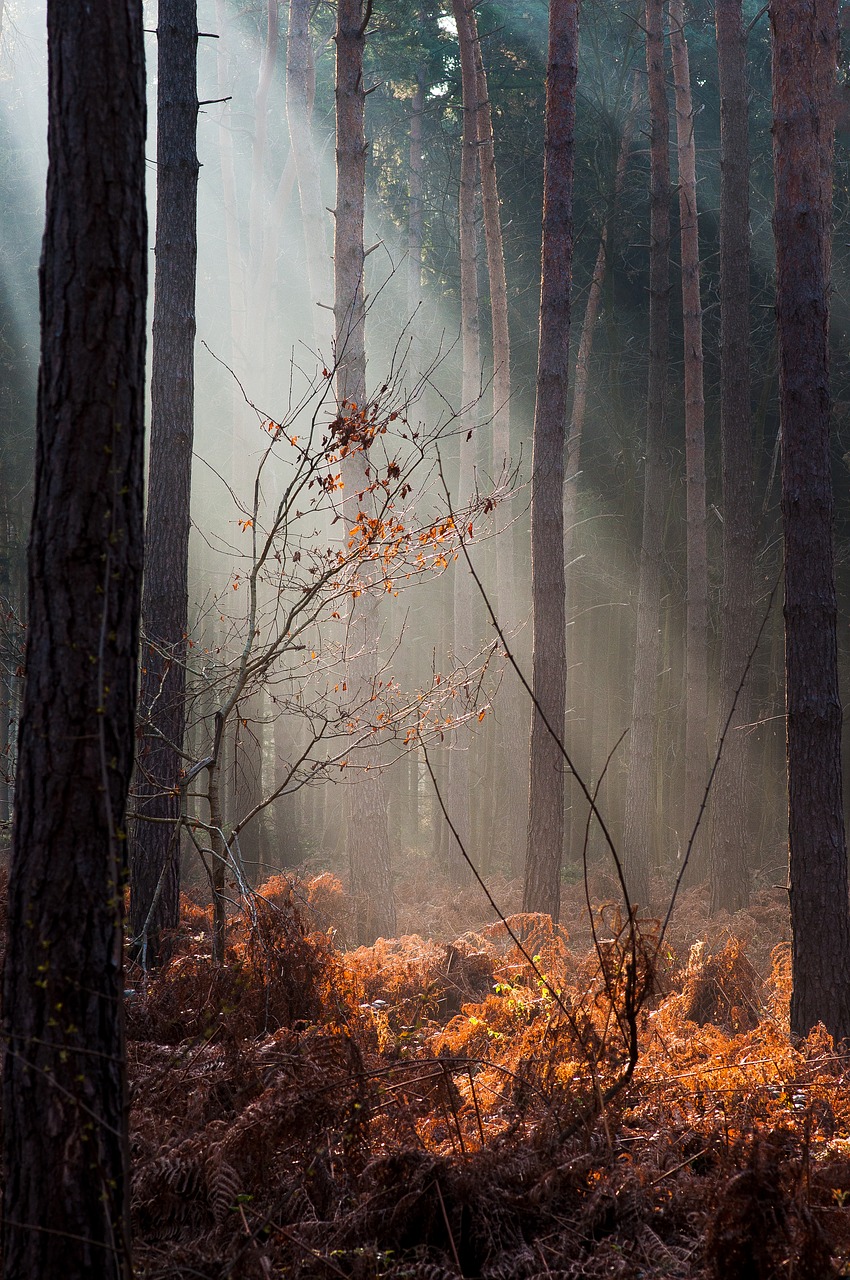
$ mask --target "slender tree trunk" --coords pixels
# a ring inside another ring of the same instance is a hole
[[[773,86],[776,256],[782,441],[782,503],[785,544],[785,638],[792,962],[791,1031],[802,1036],[819,1020],[836,1039],[850,1036],[850,912],[842,799],[841,746],[842,714],[838,690],[836,616],[832,536],[833,502],[830,468],[829,305],[829,242],[832,227],[831,178],[838,27],[836,0],[773,0],[770,11],[773,36]]]
[[[318,352],[325,341],[327,327],[323,321],[319,303],[329,306],[331,295],[331,277],[325,230],[326,212],[322,201],[318,162],[312,132],[312,57],[309,28],[310,0],[290,0],[287,54],[286,107],[292,151],[297,176],[307,263],[308,278],[314,319],[314,337]]]
[[[3,1000],[5,1054],[3,1100],[5,1162],[3,1272],[6,1277],[129,1278],[131,1274],[126,1084],[122,1008],[123,891],[126,871],[125,804],[132,769],[142,566],[145,307],[147,242],[144,186],[145,97],[142,5],[128,2],[94,6],[51,0],[47,10],[49,103],[46,223],[40,271],[41,335],[34,504],[28,563],[29,620],[26,682],[20,729]]]
[[[421,64],[417,70],[417,84],[411,107],[409,142],[408,207],[407,309],[412,331],[411,354],[413,380],[421,375],[421,319],[419,314],[422,298],[423,212],[423,156],[422,127],[425,102],[425,67]],[[420,26],[424,27],[425,13],[424,8],[419,11]]]
[[[267,28],[254,105],[254,133],[252,151],[252,164],[249,209],[249,250],[251,266],[251,278],[254,285],[259,284],[259,270],[263,255],[264,227],[264,182],[266,171],[268,128],[268,104],[270,91],[273,80],[279,41],[279,0],[267,0]]]
[[[752,419],[750,399],[750,345],[749,341],[750,271],[748,95],[741,0],[717,0],[715,8],[721,115],[720,262],[721,430],[723,519],[723,588],[722,592],[719,721],[721,732],[742,677],[753,639],[753,569],[754,545]],[[749,722],[750,692],[746,686],[739,696],[734,717],[725,740],[714,782],[710,850],[711,910],[746,908],[749,897],[746,821],[750,798],[757,794],[753,778],[748,779],[746,739],[743,727]]]
[[[245,359],[247,307],[245,281],[238,212],[231,126],[223,117],[219,129],[219,145],[225,225],[226,256],[228,273],[230,327],[233,349],[230,356],[235,368]],[[223,98],[228,96],[229,80],[227,64],[227,47],[224,35],[227,25],[227,13],[224,0],[216,0],[216,14],[219,36],[217,51],[218,93]]]
[[[474,3],[469,0],[455,0],[459,37],[471,50],[475,76],[476,129],[489,288],[493,351],[492,463],[494,480],[507,475],[511,466],[511,351],[507,286],[491,105],[481,43],[477,28]],[[506,847],[515,857],[522,848],[527,811],[528,779],[516,763],[516,744],[528,731],[528,708],[513,670],[507,669],[497,718],[498,826]],[[495,542],[496,593],[495,600],[501,625],[510,635],[517,627],[516,589],[513,529],[509,527]],[[509,495],[502,505],[506,526],[512,524],[513,503]]]
[[[476,199],[478,172],[478,89],[474,51],[474,36],[465,0],[453,0],[453,10],[457,24],[462,78],[463,120],[459,194],[459,230],[462,370],[457,506],[460,510],[471,500],[474,484],[475,431],[480,393],[481,368],[477,258]],[[466,739],[455,734],[450,746],[448,806],[452,821],[465,848],[469,851],[470,829],[469,789],[469,751]],[[472,601],[469,575],[464,564],[457,562],[454,574],[454,625],[453,645],[455,661],[461,663],[470,660],[472,645]],[[466,868],[458,850],[452,846],[449,864],[455,878],[463,879]]]
[[[572,556],[572,545],[576,514],[578,486],[577,481],[581,466],[581,449],[586,412],[591,356],[606,274],[609,226],[609,219],[615,212],[623,192],[628,161],[633,142],[635,123],[640,100],[640,77],[635,71],[630,111],[624,120],[614,181],[611,206],[600,231],[600,241],[589,289],[576,360],[565,485],[564,519],[565,561],[567,568],[567,592],[569,596],[569,566]]]
[[[365,158],[363,59],[366,16],[362,0],[339,0],[336,42],[336,118],[337,192],[334,257],[334,305],[338,403],[340,415],[353,414],[366,403],[364,244]],[[357,749],[351,768],[360,775],[346,789],[347,836],[351,894],[355,905],[357,937],[361,943],[371,942],[379,935],[391,936],[395,931],[396,921],[391,872],[385,791],[378,750],[365,746]],[[353,602],[348,634],[348,689],[353,707],[366,707],[376,678],[376,650],[379,632],[378,603],[368,586]],[[358,486],[369,488],[368,455],[365,449],[351,453],[343,463],[343,480],[352,498]],[[348,505],[348,515],[355,520],[357,510]]]
[[[600,231],[600,241],[589,289],[576,360],[564,489],[564,549],[566,614],[575,613],[573,561],[578,500],[578,479],[581,469],[581,455],[592,349],[601,303],[607,268],[609,220],[614,214],[622,194],[640,98],[640,77],[635,71],[630,111],[624,121],[614,180],[611,204]],[[570,796],[570,836],[571,858],[581,851],[584,842],[586,822],[586,804],[574,788]],[[575,628],[567,626],[566,639],[568,683],[575,645]],[[570,742],[571,749],[575,749],[575,742]]]
[[[197,248],[197,21],[195,4],[180,0],[160,0],[158,27],[157,217],[151,397],[151,432],[146,533],[146,557],[142,605],[143,637],[140,712],[141,731],[137,760],[137,814],[131,861],[131,923],[137,951],[144,965],[156,965],[160,959],[162,930],[176,928],[179,914],[180,842],[175,826],[180,819],[186,684],[185,667],[188,614],[188,575],[191,475],[194,421],[194,361]]]
[[[646,45],[650,109],[651,187],[649,353],[643,519],[637,613],[635,666],[626,805],[624,858],[630,896],[635,904],[650,905],[650,872],[657,853],[656,786],[657,693],[660,650],[660,608],[664,521],[664,478],[663,447],[667,402],[667,368],[669,341],[669,258],[670,236],[669,124],[664,61],[663,0],[646,0]]]
[[[704,795],[708,769],[707,744],[708,702],[708,581],[706,513],[704,363],[703,355],[695,137],[687,42],[684,29],[684,0],[670,0],[670,36],[674,79],[679,173],[679,199],[683,322],[687,533],[686,644],[686,718],[684,831],[686,839],[695,821]]]
[[[578,0],[550,0],[545,126],[542,272],[536,406],[533,437],[531,509],[533,641],[532,680],[538,707],[532,714],[528,838],[523,904],[523,910],[547,912],[557,921],[560,905],[560,878],[564,823],[564,766],[561,751],[543,721],[543,714],[556,735],[564,734],[566,683],[563,523],[564,443],[567,400],[573,234],[572,209],[575,109],[578,54]]]

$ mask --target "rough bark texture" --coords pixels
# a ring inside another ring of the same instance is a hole
[[[578,50],[578,0],[552,0],[550,6],[545,127],[542,273],[536,404],[533,435],[531,509],[533,641],[532,677],[535,697],[552,730],[560,737],[564,730],[566,682],[563,518],[564,446],[568,376],[573,231],[572,208],[575,108]],[[564,757],[537,708],[532,715],[528,838],[523,903],[523,910],[548,912],[556,921],[560,905],[560,876],[564,823]]]
[[[161,930],[177,927],[179,910],[179,847],[180,785],[185,718],[185,664],[188,617],[188,572],[191,475],[194,421],[194,361],[197,248],[197,18],[194,0],[160,0],[158,20],[157,193],[156,253],[151,392],[151,429],[142,616],[143,643],[139,716],[141,729],[137,760],[137,814],[131,860],[131,924],[138,952],[145,965],[159,962]]]
[[[723,572],[719,712],[721,732],[742,677],[753,640],[753,564],[754,548],[752,420],[750,400],[750,347],[749,340],[750,270],[748,98],[745,43],[741,0],[717,0],[715,8],[721,116],[720,262],[721,430],[723,526]],[[739,696],[734,717],[725,740],[714,782],[710,850],[711,909],[735,911],[746,907],[750,895],[746,853],[746,818],[749,798],[757,793],[746,773],[746,738],[742,727],[749,722],[749,698],[746,686]]]
[[[850,915],[841,774],[841,708],[838,689],[835,593],[832,538],[833,501],[830,468],[829,308],[828,243],[831,232],[831,186],[823,171],[831,162],[833,124],[830,98],[835,80],[838,33],[836,0],[776,0],[772,5],[775,204],[774,229],[777,260],[777,297],[782,445],[782,504],[785,545],[785,639],[792,965],[791,1031],[801,1036],[820,1020],[835,1037],[850,1036]]]
[[[28,561],[29,627],[10,884],[7,957],[4,978],[4,1275],[8,1277],[130,1277],[130,1260],[122,993],[122,897],[125,869],[125,802],[132,766],[142,559],[142,488],[146,257],[144,166],[145,104],[142,5],[134,0],[94,6],[64,0],[48,3],[49,124],[46,223],[40,274],[42,348],[39,382],[34,510]]]
[[[682,834],[688,840],[703,801],[708,771],[707,734],[708,706],[708,580],[706,510],[704,364],[703,355],[695,138],[688,51],[684,28],[684,0],[670,0],[670,34],[675,93],[676,127],[678,156],[682,302],[683,310],[687,556],[685,682],[686,700],[685,785]],[[702,844],[700,830],[696,838]]]
[[[364,8],[362,0],[339,0],[336,42],[336,133],[337,189],[334,258],[334,310],[336,339],[337,397],[342,416],[366,402],[365,308],[364,287],[364,215],[366,147],[364,125],[363,51],[365,40]],[[346,812],[351,894],[355,905],[357,938],[363,944],[395,933],[396,919],[391,875],[385,789],[377,750],[365,746],[358,748],[350,764],[357,780],[347,786]],[[348,691],[359,722],[368,721],[369,699],[375,680],[379,624],[377,600],[367,587],[353,602],[347,637],[348,661]],[[341,471],[348,495],[346,516],[356,520],[355,492],[359,486],[370,487],[365,473],[369,458],[365,450],[348,456]]]
[[[655,842],[657,837],[656,804],[657,681],[660,655],[660,604],[664,517],[664,479],[663,446],[667,401],[667,367],[669,343],[669,260],[670,238],[669,122],[664,62],[663,0],[646,0],[646,43],[650,116],[651,183],[649,357],[643,517],[636,630],[635,665],[626,803],[624,857],[630,896],[635,904],[650,905],[650,871],[656,856]]]
[[[292,152],[297,176],[310,292],[314,313],[314,337],[318,350],[324,341],[326,327],[318,303],[329,306],[331,289],[330,263],[325,233],[326,211],[322,202],[318,163],[312,132],[312,57],[309,29],[310,0],[290,0],[286,74],[286,107]]]

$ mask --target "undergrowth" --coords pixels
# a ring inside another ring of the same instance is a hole
[[[681,929],[659,949],[655,922],[643,921],[634,957],[628,930],[612,905],[596,907],[597,949],[589,945],[586,916],[568,895],[565,928],[553,928],[546,917],[519,915],[469,930],[449,943],[410,935],[342,952],[350,914],[340,882],[327,875],[293,888],[283,877],[268,883],[229,924],[227,964],[217,969],[209,957],[209,915],[187,900],[174,960],[159,976],[135,980],[127,1011],[132,1099],[133,1199],[138,1276],[153,1280],[200,1276],[437,1280],[461,1276],[506,1280],[604,1276],[806,1280],[850,1273],[850,1064],[820,1031],[793,1047],[788,1038],[789,961],[781,899],[766,894],[747,917],[707,925],[698,890],[685,896],[680,917],[699,942],[688,947]],[[623,1006],[630,980],[638,1002],[639,1059],[629,1077],[630,1027]]]

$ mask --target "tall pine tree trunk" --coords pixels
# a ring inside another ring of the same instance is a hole
[[[365,158],[363,59],[366,16],[362,0],[339,0],[336,42],[336,132],[337,188],[334,257],[334,306],[338,404],[341,416],[354,413],[366,403],[364,247]],[[346,795],[346,814],[351,896],[354,903],[357,940],[364,944],[381,935],[390,936],[395,933],[396,920],[391,871],[385,790],[378,750],[365,745],[354,749]],[[379,629],[378,602],[367,586],[353,602],[348,632],[348,696],[362,727],[368,720],[369,699],[375,683]],[[346,519],[357,520],[357,487],[369,490],[368,453],[364,450],[351,452],[343,463],[343,477],[347,492]]]
[[[191,472],[194,424],[194,369],[198,159],[196,149],[197,98],[196,75],[198,30],[195,4],[180,0],[160,0],[158,22],[157,222],[151,396],[151,430],[142,617],[143,636],[140,708],[141,729],[137,760],[137,814],[131,860],[131,920],[136,950],[144,965],[155,965],[160,958],[162,930],[176,928],[179,915],[181,791],[185,718]]]
[[[123,1016],[123,892],[126,871],[125,804],[133,763],[143,536],[143,464],[147,234],[145,210],[145,90],[142,5],[133,0],[94,6],[51,0],[47,8],[49,112],[46,223],[40,270],[41,340],[33,517],[29,547],[27,669],[20,729],[3,998],[4,1038],[3,1121],[5,1158],[3,1272],[5,1277],[130,1280],[129,1158]]]
[[[770,8],[773,37],[773,88],[775,200],[774,231],[776,250],[782,452],[782,503],[785,550],[785,642],[792,968],[791,1031],[803,1036],[820,1020],[835,1038],[850,1037],[850,912],[842,794],[841,751],[842,710],[839,697],[832,529],[833,503],[830,462],[829,312],[829,243],[832,227],[831,180],[838,25],[836,0],[774,0]]]
[[[669,266],[670,232],[669,123],[664,60],[664,0],[646,0],[646,44],[650,114],[650,189],[651,211],[650,240],[649,357],[643,517],[639,579],[632,717],[629,738],[629,767],[626,800],[624,857],[628,889],[634,905],[650,905],[650,871],[657,854],[656,774],[657,702],[660,649],[660,606],[665,504],[663,447],[667,402],[667,367],[669,343]]]
[[[532,714],[528,837],[523,903],[523,910],[548,912],[555,921],[559,915],[564,816],[564,767],[562,753],[549,728],[560,737],[564,732],[566,688],[565,619],[565,588],[563,546],[564,443],[567,399],[573,235],[572,204],[574,160],[575,101],[578,59],[578,0],[550,0],[545,127],[542,272],[537,382],[532,461],[531,507],[533,642],[532,678],[537,707]]]
[[[750,260],[748,103],[745,38],[742,19],[742,0],[716,0],[715,8],[721,116],[720,263],[721,422],[723,541],[719,723],[722,731],[740,683],[754,636],[753,581],[754,542],[752,417],[750,399]],[[745,726],[749,721],[749,689],[743,687],[723,747],[713,786],[710,851],[711,909],[735,911],[747,906],[749,883],[747,860],[746,817],[757,788],[754,777],[748,777]]]
[[[684,27],[684,0],[670,0],[670,35],[675,92],[677,147],[678,151],[682,302],[683,308],[687,558],[686,599],[686,707],[684,837],[688,838],[703,799],[708,769],[707,738],[708,704],[708,577],[706,518],[705,427],[704,375],[695,138],[688,51]]]

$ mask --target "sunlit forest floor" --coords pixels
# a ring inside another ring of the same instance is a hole
[[[351,910],[340,881],[328,874],[297,881],[269,880],[230,922],[227,964],[217,969],[210,959],[210,913],[187,897],[173,961],[156,979],[128,968],[127,1009],[136,1265],[138,1277],[310,1277],[526,1280],[573,1277],[818,1278],[850,1273],[850,1062],[818,1031],[794,1048],[788,1038],[789,964],[787,897],[780,889],[762,890],[746,913],[709,920],[703,890],[686,890],[660,949],[657,922],[643,920],[635,942],[604,881],[593,883],[595,944],[582,884],[567,888],[561,929],[541,917],[513,914],[506,925],[482,918],[480,889],[456,890],[425,876],[401,884],[400,920],[421,920],[446,942],[411,934],[343,951]],[[519,886],[504,880],[493,885],[498,901],[516,902]],[[639,1053],[629,1080],[629,1048],[636,1028]]]

